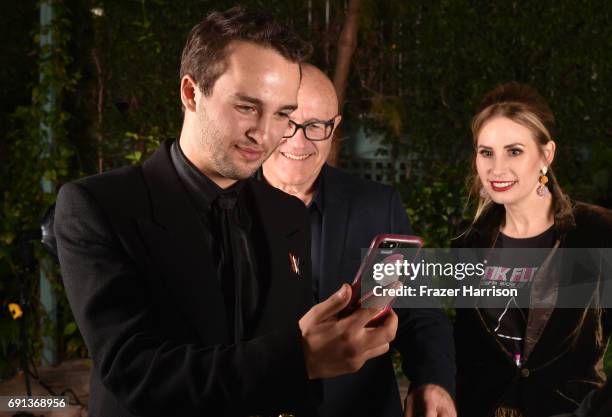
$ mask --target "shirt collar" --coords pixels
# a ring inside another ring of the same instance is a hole
[[[324,194],[323,190],[324,186],[324,177],[321,170],[314,184],[314,188],[313,197],[309,205],[309,209],[311,206],[319,210],[320,213],[323,213],[324,209]]]
[[[186,156],[183,152],[177,138],[172,145],[170,151],[171,159],[179,177],[196,206],[199,210],[210,211],[211,205],[220,194],[234,192],[239,193],[243,185],[243,181],[238,181],[233,185],[226,189],[221,188],[198,169]]]

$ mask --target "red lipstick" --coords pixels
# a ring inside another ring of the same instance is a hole
[[[508,190],[513,187],[513,185],[518,181],[490,181],[491,186],[494,192],[503,192]]]

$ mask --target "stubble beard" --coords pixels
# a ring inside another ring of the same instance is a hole
[[[223,135],[214,122],[204,113],[200,116],[202,129],[200,135],[201,146],[209,156],[210,169],[225,178],[236,180],[241,180],[251,177],[269,156],[271,152],[267,149],[262,160],[252,166],[236,164],[235,159],[239,157],[234,146],[235,143],[233,139]]]

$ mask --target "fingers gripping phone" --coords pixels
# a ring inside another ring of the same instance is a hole
[[[380,309],[379,313],[368,322],[367,327],[374,327],[384,323],[385,316],[390,312],[395,296],[375,296],[372,289],[367,289],[362,296],[363,281],[370,278],[375,263],[392,263],[404,261],[405,249],[418,249],[414,253],[415,258],[419,250],[423,245],[423,239],[417,236],[386,234],[380,234],[374,238],[357,272],[352,284],[352,293],[350,303],[337,315],[341,318],[345,317],[362,307]],[[386,276],[378,283],[385,288],[399,288],[403,284],[400,276]]]

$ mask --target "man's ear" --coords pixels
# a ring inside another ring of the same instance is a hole
[[[335,121],[332,133],[332,138],[334,134],[336,129],[340,124],[342,119],[342,117],[339,113],[335,118]]]
[[[196,110],[196,96],[198,87],[197,84],[190,75],[184,75],[181,81],[180,89],[181,101],[185,110],[195,112]]]
[[[547,166],[550,166],[554,160],[556,148],[556,143],[552,140],[550,140],[547,144],[543,146],[543,150],[545,159]]]

